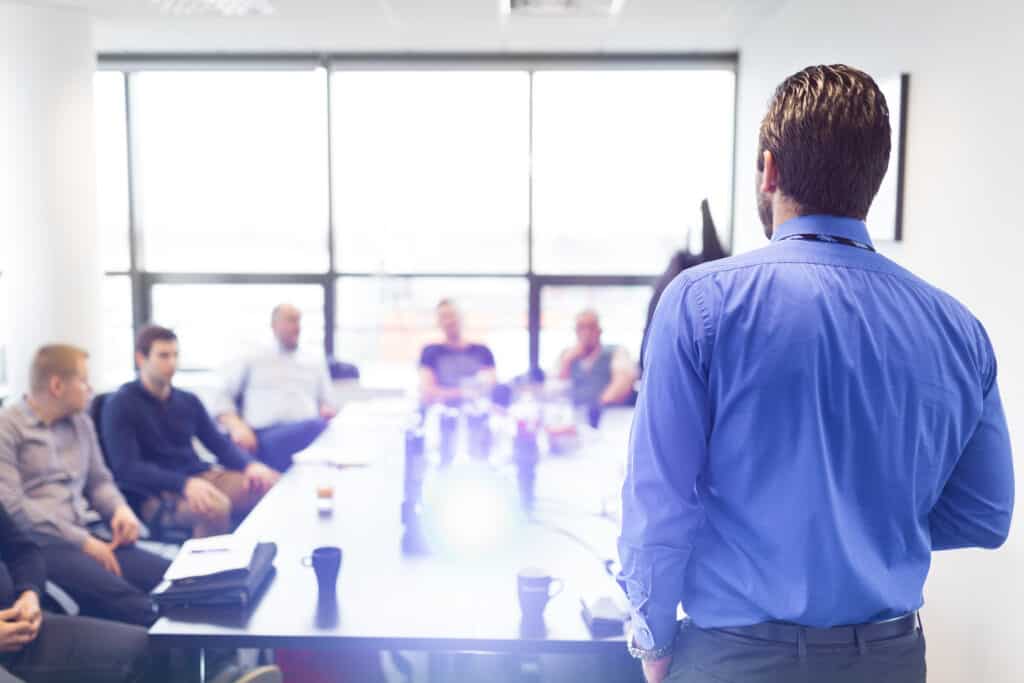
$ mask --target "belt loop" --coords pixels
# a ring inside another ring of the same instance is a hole
[[[804,627],[797,627],[797,642],[798,656],[800,660],[805,660],[807,656],[807,650],[806,633]]]
[[[854,636],[856,645],[861,656],[866,656],[868,653],[867,643],[859,627],[854,627]]]

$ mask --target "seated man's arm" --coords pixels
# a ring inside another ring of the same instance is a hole
[[[318,373],[317,396],[317,401],[320,417],[324,419],[331,419],[338,414],[338,403],[335,395],[333,382],[326,362],[324,360]]]
[[[572,365],[582,354],[581,348],[577,345],[562,352],[559,358],[556,373],[557,377],[562,380],[567,380],[571,379],[571,371]]]
[[[78,546],[82,545],[89,535],[85,529],[58,518],[24,493],[24,485],[19,466],[19,451],[23,444],[20,434],[14,424],[9,419],[2,419],[0,423],[0,502],[12,524],[24,529],[61,537]]]
[[[209,416],[208,412],[196,396],[190,395],[189,399],[192,403],[192,407],[196,428],[196,435],[204,446],[217,457],[218,461],[226,468],[236,470],[243,470],[254,462],[253,458],[239,449],[219,431]]]
[[[233,442],[241,448],[251,453],[256,451],[258,444],[254,431],[250,427],[238,413],[238,400],[244,392],[250,372],[250,365],[244,362],[231,367],[225,371],[221,389],[217,397],[213,412],[217,416],[217,420],[228,432]]]
[[[611,380],[600,396],[600,405],[611,405],[620,404],[627,400],[632,394],[634,385],[638,375],[637,369],[626,351],[620,347],[614,351],[611,367]]]
[[[426,404],[451,400],[457,400],[462,398],[462,393],[460,389],[456,387],[449,388],[440,386],[437,381],[436,376],[432,368],[421,366],[419,369],[420,389],[421,403]]]
[[[16,596],[29,589],[41,595],[46,579],[46,569],[43,556],[38,546],[22,526],[17,523],[1,505],[0,508],[0,556],[7,567],[13,583],[14,592]]]
[[[182,494],[188,476],[143,460],[137,429],[137,422],[141,417],[133,411],[129,401],[115,394],[108,399],[104,406],[101,419],[110,468],[117,482],[123,487],[153,492],[166,491]]]
[[[109,520],[118,508],[127,505],[124,497],[114,481],[113,475],[105,463],[92,420],[88,415],[82,415],[82,422],[86,426],[85,433],[81,438],[85,438],[88,443],[80,444],[88,455],[86,478],[84,489],[85,496],[92,506],[104,519]]]
[[[485,346],[482,349],[481,359],[482,367],[476,374],[475,379],[489,389],[497,383],[496,365],[494,357],[490,349]]]

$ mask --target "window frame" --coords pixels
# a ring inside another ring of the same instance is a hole
[[[137,330],[152,320],[152,290],[156,284],[317,284],[324,288],[324,350],[329,357],[335,352],[337,297],[337,283],[341,277],[374,277],[375,273],[345,271],[338,269],[333,194],[335,160],[333,151],[331,75],[337,71],[492,70],[527,71],[530,83],[530,176],[528,180],[527,270],[521,273],[464,272],[388,273],[402,278],[515,278],[527,280],[528,308],[529,368],[538,369],[542,289],[546,286],[584,286],[653,285],[658,275],[602,274],[575,275],[539,274],[534,271],[533,142],[533,113],[534,73],[545,70],[688,70],[725,69],[738,75],[738,52],[678,53],[660,55],[628,54],[598,56],[561,54],[540,55],[456,54],[415,55],[405,54],[358,55],[348,54],[302,54],[178,55],[111,53],[98,55],[98,70],[121,72],[125,80],[125,122],[127,135],[129,271],[109,271],[105,275],[128,275],[131,281],[133,330]],[[158,272],[146,270],[142,261],[142,239],[137,219],[134,167],[137,139],[132,123],[132,75],[147,71],[167,70],[184,71],[305,70],[322,69],[326,91],[328,228],[327,235],[328,268],[324,273],[182,272]],[[734,125],[729,153],[733,168],[729,225],[725,226],[727,248],[733,244],[735,219],[735,167],[737,104],[734,99]],[[738,96],[738,79],[734,80],[734,98]]]

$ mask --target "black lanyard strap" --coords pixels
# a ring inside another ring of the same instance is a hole
[[[792,239],[840,244],[873,252],[876,251],[871,245],[843,237],[821,234],[808,233],[810,234],[794,234],[781,238],[781,241]]]

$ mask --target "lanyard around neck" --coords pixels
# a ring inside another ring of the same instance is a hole
[[[847,238],[822,234],[808,233],[806,234],[795,234],[780,238],[780,241],[795,239],[807,241],[813,241],[840,244],[873,252],[876,251],[871,245]]]

